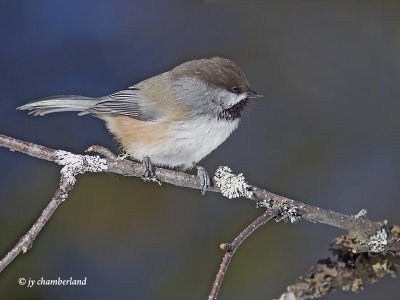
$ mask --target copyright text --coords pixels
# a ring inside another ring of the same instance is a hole
[[[43,277],[40,277],[42,278],[35,280],[37,279],[27,278],[22,277],[18,279],[18,284],[21,286],[25,286],[29,288],[30,288],[36,285],[37,286],[86,286],[87,284],[87,277],[85,277],[81,279],[74,279],[71,277],[68,279],[63,278],[59,277],[56,279],[47,279]]]

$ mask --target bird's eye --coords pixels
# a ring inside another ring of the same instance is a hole
[[[240,89],[237,87],[233,87],[232,90],[233,93],[238,94],[240,93]]]

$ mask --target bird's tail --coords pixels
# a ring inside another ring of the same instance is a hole
[[[95,105],[99,100],[99,99],[81,96],[73,95],[62,95],[60,96],[56,96],[45,98],[35,101],[28,103],[17,108],[19,110],[29,110],[29,114],[36,116],[42,116],[51,113],[59,112],[76,111],[80,112],[79,115],[89,114],[87,110]]]

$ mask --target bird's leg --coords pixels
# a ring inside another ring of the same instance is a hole
[[[153,166],[149,157],[144,157],[143,162],[143,166],[145,170],[143,177],[146,178],[154,177],[154,175]]]
[[[200,178],[201,182],[201,194],[204,195],[209,187],[211,186],[211,180],[209,175],[205,168],[201,166],[197,165],[196,164],[197,172],[197,176]]]
[[[154,168],[149,157],[144,157],[143,160],[143,167],[145,170],[143,175],[142,178],[145,181],[150,181],[158,183],[160,185],[161,185],[161,181],[160,181],[155,177]]]

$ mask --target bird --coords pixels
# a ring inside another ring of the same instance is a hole
[[[96,98],[76,95],[62,95],[49,97],[30,102],[17,108],[19,110],[28,110],[30,115],[39,116],[61,112],[78,112],[79,116],[92,115],[105,121],[107,128],[130,157],[143,163],[145,167],[144,178],[154,178],[153,165],[171,168],[179,167],[183,170],[190,169],[196,166],[198,175],[201,179],[202,193],[210,186],[210,177],[204,168],[198,165],[200,161],[225,141],[238,126],[243,112],[251,98],[263,97],[252,89],[244,73],[238,65],[230,59],[218,57],[189,60],[169,70],[144,80],[125,89],[109,95]]]

